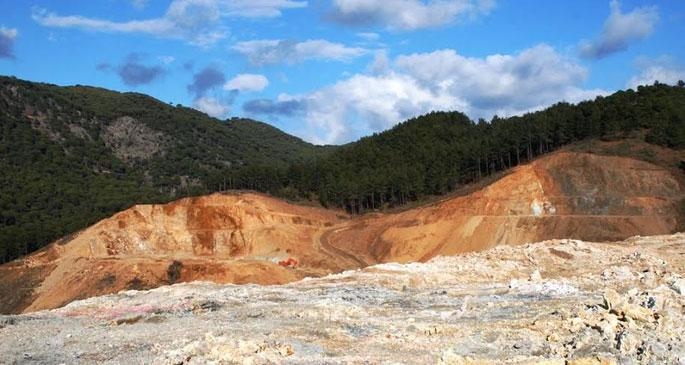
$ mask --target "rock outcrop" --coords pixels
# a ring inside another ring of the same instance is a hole
[[[680,289],[685,273],[685,234],[636,238],[614,243],[594,243],[566,239],[530,244],[500,246],[480,252],[433,258],[425,263],[387,263],[282,285],[225,285],[203,282],[177,284],[146,291],[129,290],[106,296],[77,301],[59,309],[20,315],[0,316],[0,351],[7,363],[137,363],[176,364],[237,363],[339,364],[352,363],[525,364],[534,363],[557,364],[675,364],[685,362],[685,297]]]

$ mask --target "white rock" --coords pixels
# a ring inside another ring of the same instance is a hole
[[[669,285],[674,291],[681,295],[685,295],[685,279],[681,278],[679,278],[670,282]]]
[[[531,281],[538,282],[542,280],[541,274],[539,269],[535,269],[531,274],[529,280]]]

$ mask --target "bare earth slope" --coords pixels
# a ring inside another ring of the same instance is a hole
[[[459,252],[476,251],[504,243],[517,244],[555,238],[573,238],[599,241],[621,239],[635,235],[649,235],[675,232],[679,217],[678,206],[684,190],[673,173],[658,166],[633,159],[572,152],[557,152],[529,164],[516,167],[505,177],[485,188],[467,196],[450,199],[437,204],[396,214],[364,218],[350,222],[347,229],[340,229],[328,238],[333,246],[352,251],[371,262],[410,261],[427,260],[436,255],[452,255]]]
[[[0,316],[0,352],[7,363],[200,364],[391,364],[532,364],[677,364],[685,362],[685,235],[638,237],[616,243],[594,243],[564,239],[524,245],[504,245],[480,252],[435,258],[426,263],[397,264],[389,263],[278,286],[222,285],[205,282],[185,283],[144,291],[131,291],[74,302],[60,309],[13,316]]]
[[[500,244],[518,244],[556,238],[572,238],[598,241],[623,239],[635,235],[667,234],[675,232],[680,218],[679,205],[684,193],[677,176],[662,167],[633,159],[574,152],[557,152],[529,164],[514,168],[509,174],[484,189],[465,196],[447,199],[439,203],[395,214],[377,214],[351,218],[339,212],[290,204],[258,194],[215,195],[180,200],[169,204],[136,206],[113,216],[25,258],[0,267],[0,292],[13,294],[0,298],[0,313],[18,313],[58,307],[77,299],[118,292],[123,289],[147,289],[176,282],[206,280],[222,283],[280,284],[383,262],[426,261],[436,256],[483,250]]]

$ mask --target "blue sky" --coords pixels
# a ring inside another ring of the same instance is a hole
[[[574,102],[656,81],[671,83],[685,78],[685,1],[599,0],[550,1],[534,0],[196,0],[4,0],[0,14],[0,74],[61,85],[81,84],[149,94],[163,101],[194,107],[220,119],[241,116],[264,121],[313,143],[344,143],[388,128],[404,120],[434,110],[460,110],[474,119],[514,115],[543,108],[559,101]]]

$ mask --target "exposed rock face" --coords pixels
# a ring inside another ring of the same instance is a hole
[[[482,252],[435,258],[426,263],[384,264],[279,286],[221,285],[202,282],[178,284],[145,291],[131,291],[74,302],[60,309],[15,316],[0,316],[0,351],[7,362],[171,364],[242,363],[335,364],[352,363],[525,364],[532,363],[567,364],[682,363],[685,359],[685,297],[673,286],[685,276],[685,234],[669,236],[637,237],[618,243],[591,243],[575,240],[558,240],[514,246],[500,246]]]
[[[104,126],[101,136],[107,147],[113,151],[114,155],[124,161],[141,160],[146,160],[158,153],[163,153],[169,138],[161,132],[153,130],[146,125],[131,117],[121,117]]]
[[[648,163],[626,158],[600,156],[582,153],[558,152],[527,165],[515,168],[506,176],[482,190],[469,195],[447,199],[439,203],[395,214],[376,214],[352,218],[335,211],[293,205],[257,194],[215,195],[181,200],[165,205],[136,206],[62,240],[24,259],[0,267],[0,290],[18,294],[0,300],[0,312],[13,313],[59,307],[73,300],[111,293],[124,289],[147,289],[176,282],[206,280],[222,283],[279,284],[384,262],[426,261],[436,256],[483,250],[501,244],[518,244],[556,238],[573,238],[589,240],[615,240],[637,235],[675,233],[680,213],[677,208],[684,194],[677,178],[669,171]],[[552,254],[563,257],[567,254],[560,251]],[[677,282],[674,286],[682,289],[683,283]]]

